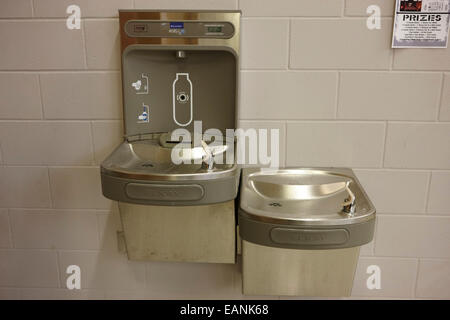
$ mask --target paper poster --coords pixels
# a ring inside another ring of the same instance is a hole
[[[394,23],[392,46],[394,48],[447,48],[449,26],[450,0],[396,0],[396,9]]]

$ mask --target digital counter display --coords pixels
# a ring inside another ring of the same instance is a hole
[[[222,33],[222,26],[208,26],[207,28],[207,32],[212,33]]]

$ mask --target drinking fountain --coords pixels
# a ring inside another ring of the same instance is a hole
[[[265,295],[322,296],[349,296],[351,293],[360,247],[373,239],[376,210],[352,170],[348,168],[287,168],[261,171],[257,168],[245,168],[242,174],[239,213],[239,233],[242,240],[243,282],[243,293],[249,295]]]
[[[240,171],[234,160],[234,137],[227,136],[227,129],[235,129],[237,102],[239,55],[239,33],[240,11],[179,11],[119,10],[121,42],[124,140],[101,164],[102,191],[104,196],[118,202],[126,250],[129,260],[136,260],[235,263],[235,208],[234,201],[237,195]]]

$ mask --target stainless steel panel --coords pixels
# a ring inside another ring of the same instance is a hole
[[[192,206],[188,207],[182,206],[165,206],[141,205],[119,202],[119,206],[125,239],[127,252],[129,260],[153,261],[207,262],[212,263],[235,263],[235,224],[234,201],[228,201],[219,204]]]
[[[126,34],[130,37],[174,37],[209,38],[230,38],[234,35],[235,29],[232,23],[224,21],[203,21],[199,22],[184,20],[175,22],[169,21],[159,21],[137,20],[129,20],[125,25]],[[176,24],[177,26],[173,28],[173,24]],[[180,28],[178,25],[183,25]]]
[[[278,295],[324,297],[333,297],[350,296],[359,253],[359,247],[328,250],[307,250],[276,248],[259,245],[242,240],[243,260],[243,294],[248,295]]]
[[[162,11],[142,10],[119,10],[119,16],[121,35],[121,45],[122,51],[128,46],[136,44],[176,45],[220,46],[229,47],[233,49],[236,55],[239,55],[240,19],[240,11],[190,11],[186,10],[182,12],[166,10]],[[197,37],[129,37],[125,31],[125,24],[131,20],[143,20],[166,21],[205,21],[209,22],[216,21],[226,21],[232,24],[235,30],[233,36],[227,39],[216,39]]]
[[[181,127],[193,131],[194,121],[202,120],[204,129],[216,128],[225,132],[226,129],[234,129],[236,125],[237,96],[239,71],[239,36],[240,12],[173,11],[121,10],[119,14],[121,38],[122,74],[124,110],[124,128],[127,136],[151,133],[168,132]],[[177,74],[188,74],[191,84],[182,108],[174,108],[182,103],[174,97],[185,91],[175,91],[173,84],[178,79]],[[131,85],[141,80],[147,84],[147,94],[136,93],[136,89]],[[137,22],[141,23],[144,31],[137,36],[136,32],[131,34],[128,29]],[[208,27],[222,25],[223,33],[205,33]],[[171,23],[184,23],[185,29],[170,29]],[[188,109],[190,114],[186,120],[184,114]],[[190,108],[184,108],[185,103],[190,104]],[[179,116],[186,121],[180,121]]]

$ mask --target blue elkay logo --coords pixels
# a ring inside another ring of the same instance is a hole
[[[170,22],[170,29],[184,29],[184,22]]]

